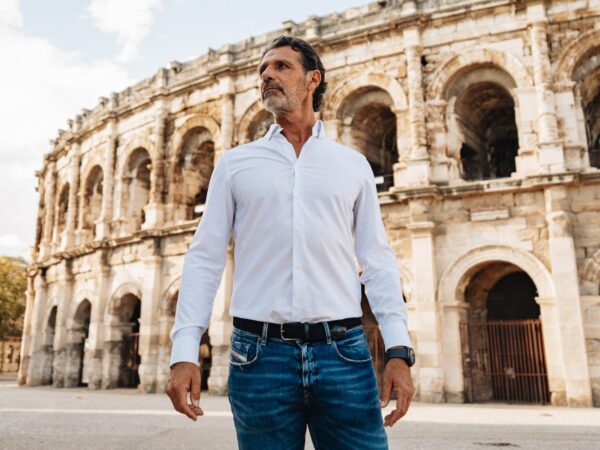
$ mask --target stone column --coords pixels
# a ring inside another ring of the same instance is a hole
[[[31,313],[31,325],[28,346],[25,350],[24,355],[28,356],[27,373],[25,382],[29,386],[35,386],[41,384],[43,373],[43,353],[41,348],[42,344],[42,333],[43,321],[47,300],[47,285],[44,274],[39,273],[35,276],[34,283],[34,294],[33,309]]]
[[[29,349],[31,342],[33,314],[35,302],[35,290],[34,285],[35,277],[28,273],[27,283],[26,300],[26,306],[24,318],[23,331],[20,350],[20,362],[18,372],[18,384],[22,385],[26,384],[30,357]]]
[[[579,283],[571,220],[567,209],[569,201],[567,187],[552,187],[545,190],[546,218],[548,225],[549,237],[548,241],[550,262],[556,297],[556,311],[562,346],[562,354],[566,392],[566,401],[569,406],[592,406],[592,396],[581,306],[580,302]],[[548,355],[549,360],[554,355]]]
[[[78,214],[78,210],[83,208],[80,202],[78,205],[78,196],[80,176],[80,147],[78,143],[75,143],[71,149],[71,160],[70,185],[66,226],[65,237],[63,241],[63,247],[66,248],[72,247],[75,243],[75,237],[76,221]]]
[[[539,152],[538,159],[541,172],[565,172],[565,165],[563,149],[563,144],[559,136],[554,95],[552,88],[553,76],[551,68],[547,38],[547,20],[543,1],[527,4],[527,14],[529,25],[537,104],[538,108],[538,142]]]
[[[230,340],[233,327],[232,323],[232,319],[229,315],[229,309],[231,298],[233,284],[234,262],[234,248],[230,241],[227,251],[227,257],[226,264],[221,282],[216,294],[209,329],[209,335],[212,348],[211,368],[208,380],[208,388],[210,393],[217,395],[225,395],[227,392],[227,380],[229,372],[229,358]]]
[[[96,304],[93,303],[90,320],[88,339],[88,344],[92,353],[90,360],[90,365],[88,385],[88,389],[93,390],[99,389],[103,387],[103,383],[109,384],[109,378],[108,374],[105,370],[104,358],[108,361],[110,360],[109,355],[105,355],[105,342],[107,334],[105,334],[105,322],[107,306],[110,300],[110,267],[108,264],[108,257],[106,253],[100,252],[98,256],[97,264],[98,268],[96,281],[97,293]]]
[[[139,353],[141,357],[141,362],[138,370],[140,381],[138,389],[142,392],[157,392],[157,362],[160,336],[159,329],[159,317],[162,288],[162,257],[160,253],[160,238],[145,240],[145,256],[142,260],[144,265],[143,288],[141,303],[140,331],[139,342]]]
[[[165,131],[168,114],[168,105],[165,100],[161,98],[156,103],[156,107],[158,114],[155,122],[154,143],[154,151],[152,157],[152,165],[150,175],[150,184],[149,203],[144,207],[145,217],[145,221],[142,225],[142,229],[147,229],[160,227],[164,223],[165,207],[163,193],[165,185],[165,168],[166,164],[165,155],[166,150]]]
[[[103,184],[102,201],[100,218],[96,226],[96,238],[99,239],[107,238],[110,234],[110,225],[112,218],[113,195],[115,160],[115,156],[117,145],[117,127],[116,118],[112,117],[107,124],[107,134],[105,148],[105,153],[103,169]]]
[[[415,306],[417,323],[416,331],[417,355],[419,362],[419,372],[420,400],[428,402],[444,402],[444,376],[442,366],[441,338],[439,312],[436,300],[436,288],[437,284],[434,255],[433,231],[435,224],[429,221],[412,222],[407,226],[412,235],[413,270],[415,282],[413,300]]]
[[[220,153],[228,150],[233,146],[234,126],[235,125],[234,116],[235,87],[232,77],[228,77],[221,79],[220,85],[222,93],[221,104],[221,122],[220,141],[216,149],[216,153]]]
[[[42,233],[42,240],[40,248],[40,258],[42,259],[50,254],[52,249],[52,239],[54,224],[55,200],[56,175],[55,173],[56,163],[53,161],[46,166],[45,181],[45,189],[44,204],[45,214]]]
[[[426,186],[430,184],[431,176],[431,170],[427,146],[424,93],[421,60],[422,51],[420,31],[418,27],[412,27],[404,30],[403,39],[404,39],[407,70],[408,92],[408,123],[410,131],[410,151],[408,157],[394,166],[395,186]]]
[[[74,316],[77,305],[73,305],[73,277],[69,267],[64,261],[61,265],[61,278],[56,281],[57,287],[56,293],[59,300],[56,322],[54,341],[54,368],[53,385],[57,387],[78,387],[79,379],[80,355],[83,338],[82,333],[73,331],[74,323]]]
[[[465,302],[458,302],[456,298],[446,300],[440,306],[443,310],[443,324],[440,336],[443,348],[444,386],[445,400],[450,403],[463,403],[465,400],[465,387],[463,369],[463,346],[460,327],[462,322],[466,321],[467,313],[469,305]]]

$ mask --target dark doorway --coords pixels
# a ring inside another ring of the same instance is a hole
[[[123,302],[124,309],[129,312],[127,321],[131,326],[131,332],[123,334],[122,359],[122,364],[119,378],[118,387],[137,387],[140,381],[138,371],[141,360],[139,353],[140,319],[141,315],[141,301],[136,297],[132,295],[127,295]]]
[[[465,390],[467,401],[475,402],[490,401],[501,401],[511,403],[532,403],[545,404],[549,403],[549,393],[539,306],[536,302],[537,290],[532,280],[525,272],[515,271],[503,276],[493,284],[485,300],[485,315],[473,310],[471,320],[461,325],[461,331],[465,348],[464,360],[465,380]],[[479,283],[483,288],[482,279],[493,279],[493,265],[476,275],[471,283]],[[477,299],[467,299],[471,303],[477,304]],[[476,295],[478,289],[472,289],[471,294]],[[505,271],[511,267],[503,266]],[[479,291],[486,293],[485,289]]]

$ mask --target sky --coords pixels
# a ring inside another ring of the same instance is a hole
[[[302,21],[310,15],[323,15],[368,3],[368,0],[303,0],[294,2],[277,0],[223,0],[217,1],[195,0],[0,0],[0,156],[0,255],[20,256],[30,261],[31,247],[34,243],[38,201],[35,172],[42,167],[43,155],[50,150],[49,140],[56,138],[59,127],[67,130],[67,121],[85,108],[92,109],[100,98],[153,75],[159,67],[167,67],[172,60],[186,61],[203,54],[210,48],[217,49],[227,43],[235,43],[248,37],[280,28],[285,20]]]

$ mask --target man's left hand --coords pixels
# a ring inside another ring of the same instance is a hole
[[[406,362],[399,358],[392,358],[387,363],[384,370],[383,379],[383,386],[381,400],[381,408],[386,407],[389,403],[392,391],[396,393],[396,409],[394,410],[384,418],[384,425],[391,427],[402,417],[406,414],[413,396],[414,392],[411,375],[410,368]]]

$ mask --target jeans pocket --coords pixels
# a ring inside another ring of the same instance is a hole
[[[256,363],[259,357],[261,347],[259,343],[260,339],[258,336],[251,336],[248,334],[239,333],[234,330],[231,337],[230,354],[230,365],[238,367],[248,367]]]
[[[366,338],[366,336],[363,332],[358,335],[332,341],[333,348],[338,357],[343,361],[349,363],[363,363],[370,362],[372,358]]]

